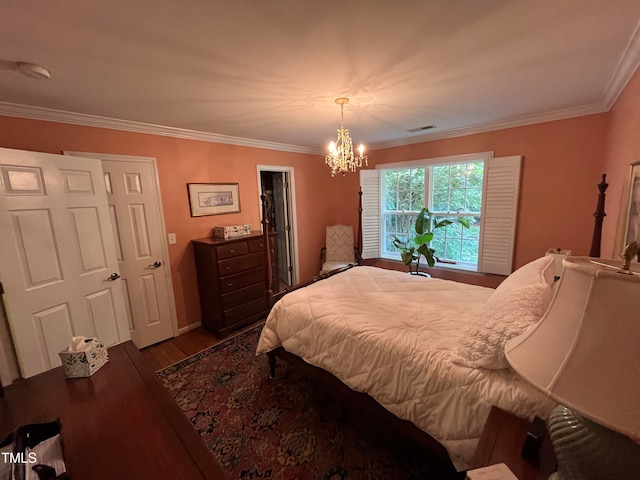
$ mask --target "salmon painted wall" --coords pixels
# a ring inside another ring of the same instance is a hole
[[[601,178],[605,152],[608,115],[604,113],[489,132],[379,150],[369,153],[369,165],[430,158],[486,151],[493,151],[495,157],[523,155],[514,261],[515,269],[543,255],[549,247],[558,247],[571,249],[574,255],[588,255],[590,247],[594,222],[593,216],[598,194],[597,185]]]
[[[357,176],[332,178],[321,156],[277,151],[106,129],[0,116],[0,147],[59,154],[64,150],[152,157],[156,157],[166,230],[177,234],[177,244],[168,246],[179,328],[201,321],[194,260],[190,240],[208,236],[215,225],[249,223],[256,229],[260,229],[260,208],[258,194],[257,165],[293,166],[295,179],[300,277],[301,282],[310,279],[317,274],[319,266],[319,252],[324,243],[325,225],[335,223],[357,223]],[[190,217],[186,184],[194,182],[239,182],[241,213],[218,216]]]
[[[626,215],[630,164],[640,161],[640,70],[637,70],[609,112],[610,118],[608,140],[608,147],[605,158],[604,170],[607,174],[607,180],[609,186],[606,192],[606,204],[605,211],[607,215],[604,219],[601,256],[606,257],[617,258],[623,247],[622,237],[624,233],[623,225]]]

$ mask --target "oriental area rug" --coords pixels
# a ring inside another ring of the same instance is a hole
[[[394,480],[443,478],[429,464],[418,447],[389,439],[389,435],[372,420],[364,418],[313,381],[299,375],[279,359],[276,379],[269,379],[266,355],[256,356],[255,352],[262,325],[260,325],[156,373],[227,474],[229,479],[285,479],[308,480],[375,479]]]

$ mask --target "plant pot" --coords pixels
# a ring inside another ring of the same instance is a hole
[[[421,271],[419,272],[407,272],[411,275],[427,277],[427,278],[431,278],[431,275],[425,272],[421,272]]]

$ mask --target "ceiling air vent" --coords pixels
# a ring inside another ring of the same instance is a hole
[[[436,126],[432,124],[433,125],[428,125],[420,127],[409,129],[406,132],[413,133],[421,132],[436,128]]]

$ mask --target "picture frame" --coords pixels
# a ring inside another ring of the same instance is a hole
[[[187,183],[190,210],[191,216],[194,217],[234,213],[240,212],[239,183]]]
[[[630,165],[629,181],[627,191],[627,201],[626,205],[622,244],[622,249],[632,241],[636,241],[640,243],[640,160]]]

